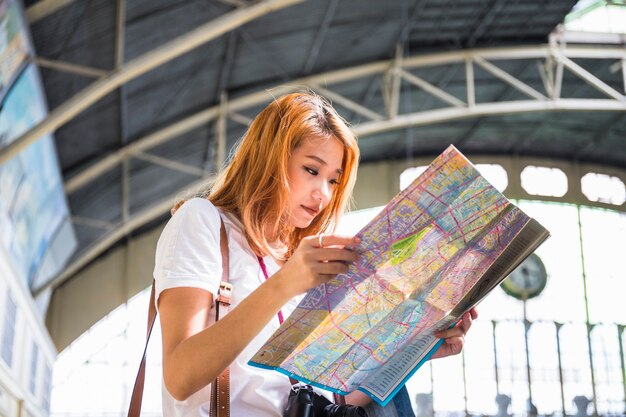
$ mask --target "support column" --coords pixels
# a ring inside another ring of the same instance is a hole
[[[621,367],[622,381],[624,393],[624,415],[626,415],[626,370],[624,346],[623,341],[625,325],[617,325],[618,335],[618,340],[620,359]]]
[[[496,330],[497,322],[494,320],[491,321],[492,325],[493,346],[494,360],[494,367],[496,387],[496,395],[500,394],[499,374],[498,367],[497,343]]]
[[[591,340],[591,333],[593,326],[590,321],[588,298],[588,293],[585,264],[583,242],[581,216],[581,206],[577,204],[578,232],[579,230],[579,244],[581,264],[583,283],[586,320],[586,329],[589,359],[591,376],[592,394],[592,400],[594,408],[593,416],[598,416],[597,405],[597,399],[595,378],[594,371],[593,356]]]
[[[564,381],[561,354],[560,335],[560,331],[563,325],[562,323],[554,322],[556,329],[556,339],[557,347],[558,367],[559,372],[560,392],[561,398],[562,416],[565,417],[566,415],[566,411],[564,389]]]

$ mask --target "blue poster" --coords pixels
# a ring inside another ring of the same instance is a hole
[[[35,66],[28,66],[10,88],[4,99],[2,107],[0,111],[0,148],[4,147],[24,133],[33,126],[45,118],[46,114],[46,106],[42,96],[40,87],[38,82],[36,70]]]
[[[61,237],[63,241],[57,239],[60,230],[67,230],[70,219],[53,138],[47,135],[34,142],[15,157],[0,166],[0,242],[12,260],[17,271],[28,285],[41,284],[42,278],[49,279],[60,270],[77,245],[73,231],[63,233]],[[36,68],[31,65],[24,69],[8,90],[4,98],[0,112],[0,147],[6,146],[46,117],[47,111],[43,93]],[[53,246],[62,247],[64,250],[51,250]]]
[[[29,49],[29,43],[23,23],[20,9],[15,0],[0,0],[0,102],[1,102],[13,80],[18,74],[20,69],[25,64]]]

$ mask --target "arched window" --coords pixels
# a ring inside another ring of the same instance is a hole
[[[620,179],[614,176],[590,172],[585,175],[581,178],[581,188],[582,192],[590,201],[618,205],[623,204],[626,200],[626,187]]]
[[[525,191],[532,195],[555,197],[562,197],[567,193],[568,187],[567,176],[563,171],[557,168],[532,166],[526,166],[521,173],[521,185]]]

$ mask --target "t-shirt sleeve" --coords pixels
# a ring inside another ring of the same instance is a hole
[[[211,202],[205,199],[195,198],[186,202],[179,208],[166,225],[158,241],[155,256],[155,267],[153,275],[155,279],[155,301],[163,290],[180,287],[192,287],[207,290],[216,296],[221,278],[222,273],[220,243],[220,228],[221,224],[219,211]]]

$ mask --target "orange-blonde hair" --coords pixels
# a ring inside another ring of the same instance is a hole
[[[356,179],[359,156],[359,151],[355,135],[346,122],[329,103],[319,96],[309,93],[293,93],[275,99],[263,110],[254,119],[239,144],[229,163],[216,180],[208,194],[208,199],[223,211],[235,214],[243,223],[248,242],[254,252],[262,256],[270,254],[278,259],[287,259],[293,252],[303,237],[334,230],[339,218],[348,205]],[[289,213],[289,196],[288,161],[292,153],[306,137],[319,137],[338,140],[343,146],[342,175],[327,207],[321,211],[306,229],[290,228],[286,223]],[[266,232],[272,237],[273,242],[269,242]]]

